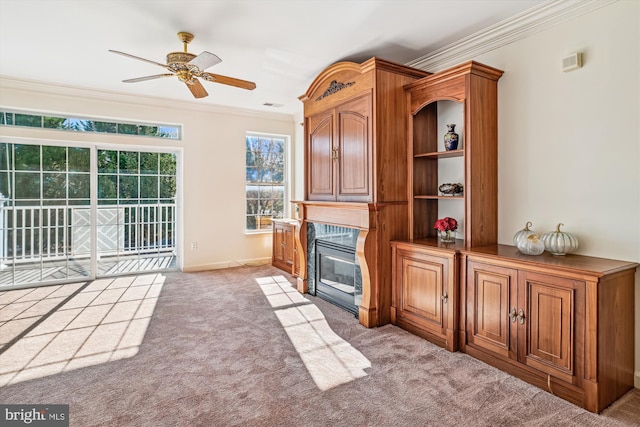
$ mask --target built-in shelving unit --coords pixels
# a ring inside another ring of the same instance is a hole
[[[405,87],[410,110],[409,125],[409,181],[410,239],[436,238],[437,234],[433,226],[438,218],[453,217],[459,222],[456,236],[466,247],[494,244],[497,240],[497,81],[503,73],[498,70],[472,61],[424,78]],[[458,149],[447,151],[444,146],[444,136],[448,129],[447,124],[456,124],[455,132],[459,135]],[[463,194],[445,195],[439,191],[439,186],[446,183],[463,184]]]

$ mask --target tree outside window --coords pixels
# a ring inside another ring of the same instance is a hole
[[[285,213],[286,178],[285,152],[287,137],[261,134],[248,134],[246,138],[246,231],[272,230],[272,218],[283,218]]]

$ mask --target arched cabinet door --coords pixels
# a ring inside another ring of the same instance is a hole
[[[328,201],[335,200],[334,183],[335,178],[334,161],[335,153],[334,149],[333,112],[328,112],[307,118],[308,135],[307,140],[307,150],[308,156],[306,160],[307,182],[307,200]]]
[[[370,116],[371,106],[371,95],[365,95],[337,108],[335,113],[338,125],[337,132],[337,154],[335,160],[338,168],[337,187],[337,193],[336,197],[338,201],[369,201],[371,197],[372,174],[371,165],[372,158],[371,153],[371,120]]]

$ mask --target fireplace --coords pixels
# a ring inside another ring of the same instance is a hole
[[[307,249],[308,292],[326,300],[354,314],[358,319],[363,290],[361,269],[357,255],[356,245],[360,231],[354,228],[318,223],[306,223]]]
[[[407,238],[407,203],[369,203],[322,201],[296,201],[299,225],[296,229],[296,242],[299,256],[300,273],[297,278],[297,288],[299,292],[316,295],[316,240],[347,246],[355,251],[354,301],[358,311],[357,320],[365,327],[381,326],[390,322],[392,293],[391,286],[391,249],[390,240],[401,240]]]
[[[356,280],[357,270],[355,252],[355,248],[322,240],[316,240],[315,270],[316,274],[315,280],[316,296],[317,296],[343,308],[358,317],[359,304],[356,304]]]

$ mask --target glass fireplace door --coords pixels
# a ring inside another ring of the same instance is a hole
[[[351,248],[338,245],[328,242],[316,241],[316,295],[333,303],[353,313],[357,316],[358,312],[358,308],[355,303],[355,292],[356,274],[355,251]]]

